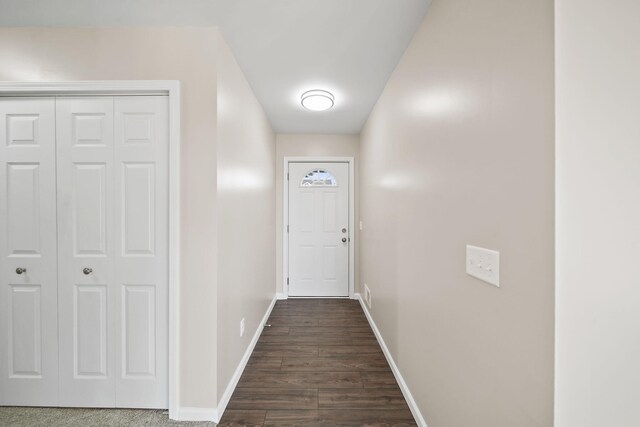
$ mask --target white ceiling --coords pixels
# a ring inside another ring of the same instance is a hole
[[[219,26],[266,112],[275,131],[279,133],[358,133],[427,10],[430,0],[0,0],[0,26]],[[310,112],[300,107],[300,95],[303,91],[317,88],[332,91],[336,98],[335,108],[325,112]]]

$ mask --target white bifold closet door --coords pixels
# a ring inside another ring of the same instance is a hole
[[[0,405],[167,408],[168,399],[168,98],[161,96],[124,96],[120,97],[68,97],[0,99],[0,304]]]
[[[4,405],[17,405],[54,406],[58,404],[58,339],[57,306],[55,136],[55,99],[28,98],[0,99],[0,258],[0,403]]]
[[[107,98],[57,98],[56,125],[57,132],[58,228],[60,354],[60,405],[102,407],[167,407],[168,255],[168,101],[166,97],[111,97]]]

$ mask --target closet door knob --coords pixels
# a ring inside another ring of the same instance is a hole
[[[19,267],[15,269],[16,273],[16,274],[20,275],[26,272],[27,271],[26,268]]]
[[[91,274],[94,271],[90,268],[84,268],[83,271],[84,274],[87,275]]]

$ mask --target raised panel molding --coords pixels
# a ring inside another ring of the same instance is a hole
[[[76,256],[106,256],[106,193],[107,165],[103,163],[92,164],[88,163],[74,163],[75,168],[73,182],[74,187],[73,208],[73,232],[74,252]]]
[[[300,246],[299,245],[298,250],[299,262],[300,268],[298,272],[298,276],[296,279],[300,281],[313,279],[316,265],[316,258],[315,247],[308,245]]]
[[[155,127],[154,124],[155,116],[152,114],[144,114],[126,113],[124,116],[124,144],[151,144],[155,139],[154,131]]]
[[[123,256],[152,256],[155,252],[155,163],[123,163],[122,168],[123,177],[122,182],[122,216],[122,230]]]
[[[10,313],[9,318],[9,338],[8,342],[9,364],[9,378],[41,378],[42,356],[41,344],[42,340],[41,297],[41,287],[37,285],[10,285],[9,300]]]
[[[38,123],[39,115],[25,114],[7,114],[6,131],[7,133],[6,138],[8,146],[37,146],[39,142],[38,133]]]
[[[98,114],[74,113],[72,116],[72,129],[73,141],[75,146],[106,146],[104,123],[105,119],[105,114]]]
[[[107,285],[74,285],[74,344],[74,364],[74,377],[79,378],[107,378]]]
[[[337,233],[337,212],[336,208],[337,200],[337,193],[334,191],[326,191],[321,195],[324,199],[323,208],[324,206],[323,219],[323,231],[326,233]]]
[[[155,377],[156,373],[156,285],[123,285],[122,296],[122,354],[123,378]]]
[[[297,218],[300,222],[298,226],[297,230],[301,232],[307,232],[312,233],[314,229],[314,221],[316,217],[316,213],[314,209],[314,195],[312,191],[301,193],[301,201],[298,209],[300,209],[299,215],[297,215]]]
[[[322,279],[326,281],[337,281],[336,266],[339,259],[339,253],[337,245],[324,245],[322,252],[322,262],[323,266]]]
[[[7,224],[9,248],[9,256],[39,256],[41,243],[40,228],[40,163],[8,163],[7,168]]]

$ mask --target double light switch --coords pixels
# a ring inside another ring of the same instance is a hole
[[[500,288],[499,275],[499,252],[487,249],[469,245],[466,246],[466,272],[470,275],[495,286]]]

